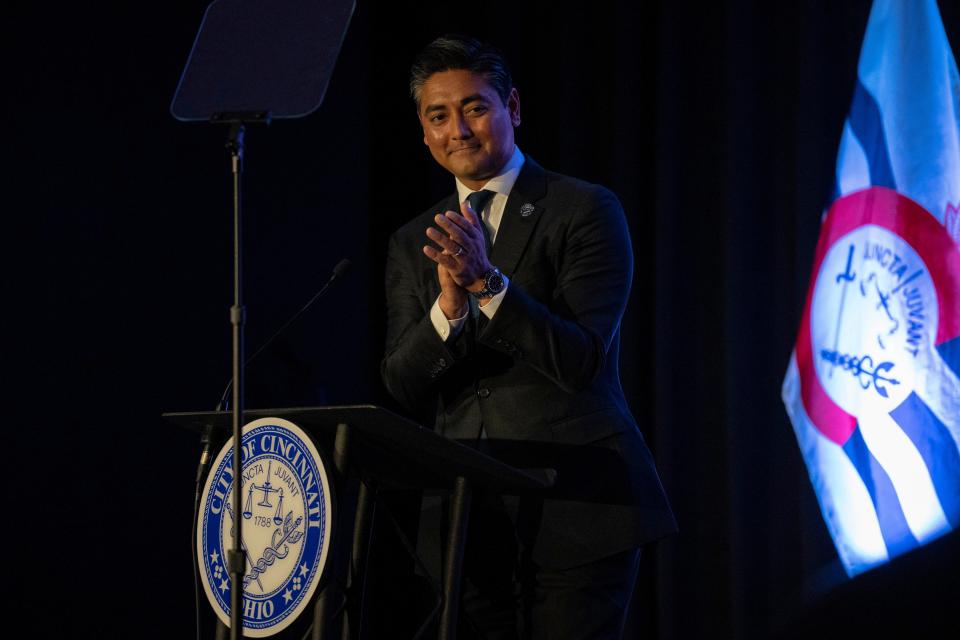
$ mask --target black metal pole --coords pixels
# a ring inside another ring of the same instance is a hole
[[[336,471],[338,487],[342,490],[338,493],[340,506],[335,522],[330,555],[327,561],[329,565],[326,584],[316,598],[314,606],[314,619],[312,627],[312,640],[326,640],[335,637],[336,626],[334,621],[337,613],[341,614],[341,622],[345,616],[346,598],[346,576],[350,566],[351,552],[344,542],[349,539],[353,513],[351,508],[354,498],[350,493],[347,484],[351,451],[352,428],[343,422],[336,426],[333,456],[333,461]]]
[[[245,566],[245,556],[242,550],[242,485],[241,429],[244,405],[244,332],[245,314],[242,295],[242,241],[241,180],[242,176],[245,126],[242,122],[231,123],[227,147],[231,155],[231,166],[233,181],[234,238],[234,303],[230,310],[232,330],[232,354],[233,384],[232,405],[234,491],[233,495],[234,531],[233,546],[229,555],[229,566],[232,582],[231,605],[231,640],[239,640],[242,636],[242,598],[243,590],[242,579]]]
[[[374,499],[374,491],[361,477],[359,484],[356,502],[356,511],[354,519],[351,554],[349,568],[346,575],[346,587],[351,600],[344,610],[341,631],[341,640],[349,640],[353,638],[361,638],[363,631],[366,581],[364,576],[369,548],[369,538]]]
[[[450,527],[448,536],[443,579],[444,605],[442,610],[438,637],[442,640],[452,640],[456,638],[461,576],[471,505],[471,484],[464,476],[459,476],[455,479],[450,508]]]

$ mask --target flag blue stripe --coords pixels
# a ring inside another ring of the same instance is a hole
[[[882,535],[890,557],[897,556],[918,546],[918,543],[908,526],[893,485],[887,473],[871,453],[864,440],[858,425],[842,448],[857,470],[869,493],[878,518]]]
[[[911,393],[890,415],[898,423],[914,444],[927,466],[939,500],[951,527],[956,530],[960,524],[960,452],[947,428],[930,409],[915,393]]]
[[[946,341],[937,346],[936,348],[941,358],[951,371],[960,379],[960,336],[957,337]]]
[[[863,149],[869,168],[871,185],[896,189],[888,147],[879,106],[875,99],[858,79],[849,116],[850,127]]]

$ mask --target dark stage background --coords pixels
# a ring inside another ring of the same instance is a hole
[[[413,53],[441,32],[465,31],[496,42],[511,57],[522,106],[519,146],[546,167],[607,185],[618,193],[628,213],[636,256],[635,288],[623,329],[622,371],[626,390],[658,462],[682,532],[645,553],[628,638],[798,638],[893,631],[920,637],[941,622],[956,630],[958,543],[956,534],[849,583],[843,578],[779,396],[808,280],[821,209],[830,193],[836,148],[852,92],[869,2],[643,2],[454,4],[359,2],[323,107],[309,118],[251,131],[248,137],[246,247],[249,352],[315,293],[339,259],[349,257],[355,268],[248,371],[249,407],[362,402],[389,404],[377,376],[383,333],[382,270],[388,233],[449,191],[453,182],[428,157],[405,85]],[[5,609],[34,630],[28,637],[191,637],[194,612],[189,538],[198,437],[161,421],[162,411],[213,409],[230,375],[231,225],[225,132],[210,125],[176,123],[167,110],[206,4],[202,2],[40,5],[7,11],[6,71],[3,359],[13,466],[3,470],[8,520],[3,566]],[[941,0],[940,7],[955,53],[960,42],[960,2]]]

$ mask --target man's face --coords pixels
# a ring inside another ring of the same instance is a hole
[[[424,142],[437,162],[457,177],[467,186],[475,190],[480,188],[502,168],[512,155],[514,148],[514,127],[520,124],[519,99],[516,90],[512,88],[506,106],[484,77],[465,70],[450,70],[432,74],[423,85],[419,107],[419,115],[424,134]]]

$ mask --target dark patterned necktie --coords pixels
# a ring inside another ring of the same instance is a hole
[[[483,209],[490,201],[495,194],[489,190],[474,191],[467,195],[467,200],[478,218],[484,236],[487,257],[491,254],[493,245],[488,227],[483,218],[482,213]],[[471,307],[471,314],[473,321],[473,327],[474,339],[479,329],[480,319],[476,300],[470,296],[469,300]],[[480,428],[478,435],[478,439],[486,439],[487,435],[481,420]]]
[[[489,190],[474,191],[467,195],[467,200],[480,221],[481,228],[484,235],[487,255],[489,256],[492,250],[493,244],[487,224],[483,221],[482,213],[483,209],[490,201],[496,192]]]

